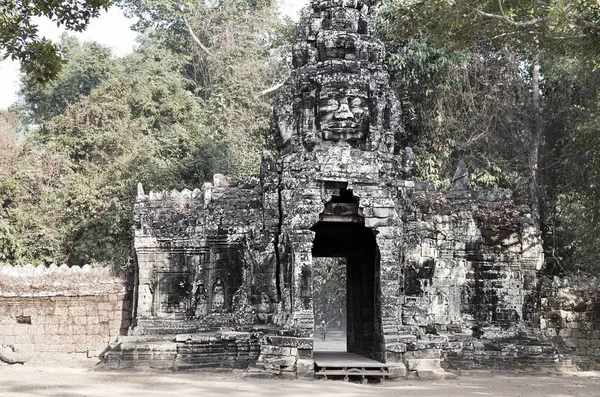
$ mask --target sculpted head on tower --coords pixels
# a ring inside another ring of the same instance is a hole
[[[306,150],[313,150],[316,146],[344,142],[362,150],[393,152],[397,135],[402,134],[399,103],[390,88],[384,65],[385,52],[382,44],[374,37],[368,5],[362,0],[312,0],[313,13],[305,26],[304,39],[293,47],[293,73],[277,95],[273,128],[278,149],[284,152]]]

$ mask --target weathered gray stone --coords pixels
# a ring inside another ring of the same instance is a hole
[[[278,154],[265,154],[260,175],[238,183],[220,175],[193,192],[139,192],[134,211],[134,244],[139,276],[134,334],[202,334],[175,338],[180,350],[193,347],[198,360],[211,354],[230,354],[228,364],[251,361],[272,362],[277,372],[299,358],[296,371],[312,373],[310,354],[315,320],[312,303],[312,256],[347,257],[348,309],[346,315],[350,350],[379,361],[404,358],[414,370],[428,362],[435,368],[431,373],[420,370],[419,377],[438,376],[439,358],[450,352],[456,364],[480,365],[480,361],[501,362],[512,352],[523,357],[540,355],[539,349],[524,349],[522,345],[499,345],[494,355],[488,341],[498,342],[526,333],[535,335],[536,280],[543,253],[538,229],[531,223],[528,206],[514,202],[511,191],[469,192],[466,164],[460,161],[450,192],[434,191],[432,182],[413,180],[414,152],[400,146],[405,140],[399,103],[389,85],[383,45],[375,37],[368,8],[363,1],[316,0],[301,42],[293,47],[293,72],[276,96],[272,127]],[[242,334],[227,334],[233,330],[253,335],[242,343],[250,353],[234,358],[241,348]]]
[[[456,377],[455,375],[451,374],[448,373],[441,369],[423,369],[417,371],[417,375],[420,380],[428,380],[426,381],[435,380],[440,380],[445,379],[448,377]]]
[[[296,364],[296,368],[297,376],[300,378],[314,378],[314,361],[309,359],[299,359]]]
[[[2,348],[0,345],[0,361],[9,364],[23,364],[29,360],[30,356],[28,353],[22,352],[20,346],[10,346]]]
[[[440,358],[436,359],[405,359],[405,362],[408,369],[412,371],[415,370],[432,369],[430,370],[437,369],[441,369]]]
[[[408,372],[407,368],[404,364],[400,363],[393,363],[387,365],[389,372],[389,379],[401,379],[406,377]]]

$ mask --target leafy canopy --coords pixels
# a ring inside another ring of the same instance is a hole
[[[80,32],[84,30],[92,18],[97,17],[102,10],[107,10],[111,4],[112,0],[3,0],[0,12],[0,56],[7,57],[20,61],[23,70],[30,76],[31,80],[40,83],[45,83],[53,79],[57,76],[65,62],[59,47],[46,38],[39,37],[38,28],[34,21],[34,17],[46,17],[69,30]]]
[[[597,64],[600,60],[600,2],[588,0],[576,0],[572,1],[556,0],[537,1],[525,0],[384,0],[381,11],[393,17],[395,21],[390,27],[397,36],[410,37],[418,32],[426,32],[435,36],[441,42],[463,47],[483,37],[503,46],[508,45],[515,49],[526,51],[541,49],[559,54],[570,53]]]
[[[64,57],[68,62],[55,77],[52,81],[44,85],[30,80],[27,76],[23,76],[19,94],[27,122],[31,124],[41,124],[62,113],[68,105],[77,102],[81,96],[89,95],[92,90],[102,81],[110,76],[114,71],[116,65],[112,61],[112,51],[107,47],[95,42],[79,42],[75,37],[63,34],[60,39],[59,45],[62,49]]]

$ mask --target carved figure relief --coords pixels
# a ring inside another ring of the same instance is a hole
[[[257,317],[260,323],[267,324],[270,322],[272,309],[270,300],[267,294],[263,292],[261,295],[261,300],[257,308]]]
[[[224,308],[225,299],[224,292],[224,287],[223,282],[221,278],[217,278],[213,286],[212,305],[211,309],[214,311],[222,311]]]
[[[318,94],[317,103],[317,128],[322,131],[323,140],[363,140],[368,132],[369,119],[368,96],[368,91],[363,88],[345,88],[327,84],[322,87]]]
[[[203,284],[198,284],[195,294],[195,316],[198,317],[203,316],[207,314],[207,296],[205,288]]]

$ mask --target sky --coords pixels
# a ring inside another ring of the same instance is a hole
[[[76,36],[82,41],[96,41],[112,48],[115,55],[119,57],[132,52],[135,43],[136,33],[130,30],[132,22],[124,16],[120,9],[113,7],[91,22],[87,29],[82,33],[69,32],[69,34]],[[5,109],[17,100],[19,73],[19,63],[9,60],[0,61],[0,109]],[[49,20],[40,18],[36,21],[39,27],[40,35],[57,42],[64,29],[59,28]],[[308,4],[309,0],[279,0],[281,13],[296,19],[300,9]]]

